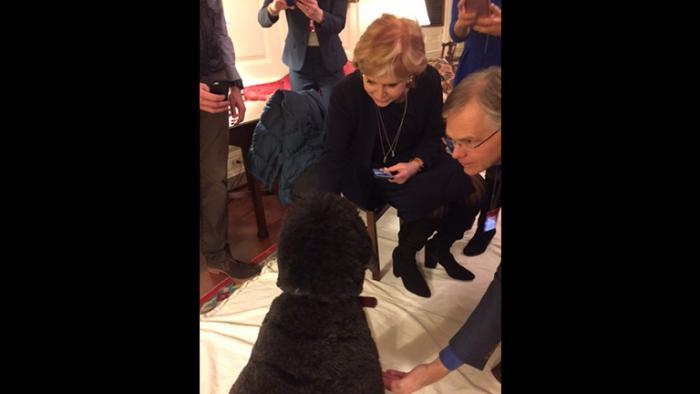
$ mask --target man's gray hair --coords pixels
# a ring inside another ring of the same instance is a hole
[[[499,125],[501,124],[501,67],[497,66],[493,66],[486,69],[475,72],[471,74],[460,82],[450,94],[444,104],[442,113],[444,118],[446,118],[453,113],[460,110],[475,97],[491,119]]]

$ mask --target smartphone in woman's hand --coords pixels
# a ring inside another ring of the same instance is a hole
[[[488,16],[490,15],[490,10],[489,8],[490,4],[490,0],[466,0],[465,7],[466,11],[476,11],[477,17]]]

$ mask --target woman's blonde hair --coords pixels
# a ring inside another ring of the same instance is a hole
[[[399,18],[390,14],[384,14],[371,23],[361,37],[354,50],[354,65],[359,69],[361,73],[377,77],[381,77],[387,75],[402,79],[407,79],[411,76],[422,73],[425,69],[427,64],[424,41],[420,26],[415,21],[404,18]]]

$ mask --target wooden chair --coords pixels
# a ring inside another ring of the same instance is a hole
[[[376,209],[367,211],[363,210],[366,214],[367,229],[369,234],[372,246],[372,251],[373,253],[371,266],[372,278],[374,280],[381,280],[381,270],[379,256],[376,223],[389,208],[391,206],[386,204]]]
[[[440,44],[442,45],[441,58],[446,60],[455,67],[457,66],[455,59],[455,54],[457,43],[450,41]]]
[[[230,127],[229,132],[229,145],[238,146],[241,150],[244,169],[247,156],[252,140],[253,131],[258,122],[258,117],[251,116],[253,119],[248,119],[235,127]],[[249,189],[254,208],[257,226],[257,236],[262,239],[269,236],[269,232],[267,226],[262,198],[262,194],[257,185],[257,181],[246,169],[245,173],[247,181],[247,185]]]

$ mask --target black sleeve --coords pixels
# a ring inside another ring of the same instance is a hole
[[[442,88],[438,72],[429,65],[424,74],[420,76],[420,83],[425,85],[421,87],[421,94],[425,96],[422,99],[426,109],[426,116],[425,129],[420,142],[414,154],[416,156],[423,160],[425,170],[433,165],[434,157],[439,153],[440,147],[440,139],[444,133],[444,127],[442,119],[442,107],[443,101],[442,92]]]
[[[479,369],[483,369],[492,353],[497,346],[501,339],[501,266],[500,263],[493,280],[477,306],[466,322],[449,342],[450,349],[463,362]]]
[[[350,144],[357,130],[358,121],[357,110],[360,103],[356,97],[353,102],[353,95],[349,94],[351,86],[345,80],[333,88],[330,97],[326,120],[326,137],[321,167],[320,186],[322,191],[341,193],[342,178],[346,175],[342,168],[349,166],[348,153]]]

